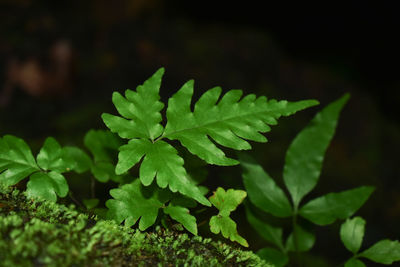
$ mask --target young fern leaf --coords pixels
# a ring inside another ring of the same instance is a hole
[[[108,209],[107,217],[114,220],[118,223],[122,223],[124,220],[126,226],[133,226],[139,219],[139,228],[142,232],[154,224],[158,216],[160,208],[166,214],[183,225],[186,229],[195,235],[197,235],[197,229],[196,218],[190,214],[187,208],[196,206],[195,202],[178,195],[173,195],[169,190],[161,189],[153,184],[144,188],[139,179],[135,179],[135,181],[129,184],[124,185],[119,188],[110,190],[110,194],[115,199],[111,199],[106,202]],[[168,206],[165,204],[169,201]]]
[[[238,234],[235,222],[229,217],[230,213],[236,209],[238,205],[242,202],[247,195],[245,191],[241,190],[228,189],[227,191],[219,187],[209,199],[210,201],[219,211],[218,215],[212,216],[209,223],[211,232],[218,234],[221,232],[224,237],[237,242],[243,246],[248,247],[248,244],[246,240]]]
[[[223,146],[239,150],[250,149],[250,145],[245,139],[262,142],[267,140],[261,133],[270,131],[269,125],[275,125],[279,116],[286,116],[319,103],[314,100],[301,101],[293,103],[273,100],[268,101],[265,97],[257,98],[253,95],[249,95],[240,100],[242,94],[241,90],[232,90],[225,94],[216,105],[221,93],[221,88],[214,88],[205,93],[195,105],[195,110],[191,113],[190,106],[193,90],[193,81],[189,81],[170,99],[167,111],[167,122],[165,130],[160,123],[162,119],[161,112],[163,105],[160,101],[159,90],[164,69],[160,68],[157,72],[134,91],[126,90],[125,97],[115,91],[112,100],[121,117],[108,114],[102,114],[103,121],[110,130],[123,138],[130,139],[127,145],[121,146],[115,171],[117,175],[127,171],[142,160],[139,172],[139,177],[143,185],[149,185],[156,179],[158,186],[164,189],[168,186],[171,191],[180,193],[194,199],[200,203],[207,206],[211,205],[201,192],[198,186],[192,182],[183,165],[184,161],[173,146],[164,139],[177,140],[193,154],[211,164],[224,165],[233,165],[239,163],[235,160],[227,158],[224,153],[208,138],[210,137],[217,143]]]
[[[57,201],[57,196],[64,197],[68,194],[68,185],[62,173],[77,169],[78,163],[71,156],[71,146],[67,149],[61,147],[57,141],[51,137],[47,138],[35,161],[29,146],[21,139],[13,136],[7,135],[0,139],[0,180],[6,185],[14,185],[30,175],[30,179],[27,185],[27,194],[32,197],[40,197],[52,201]],[[75,154],[79,148],[75,148]],[[85,153],[82,150],[79,154]]]

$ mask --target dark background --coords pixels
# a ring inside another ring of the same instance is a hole
[[[399,152],[400,134],[398,112],[400,81],[398,73],[399,51],[398,30],[400,25],[396,7],[387,2],[338,5],[329,4],[309,5],[288,3],[260,5],[258,1],[232,2],[203,1],[199,2],[146,0],[136,1],[72,1],[62,4],[55,1],[3,0],[0,4],[0,133],[15,135],[26,139],[36,153],[46,136],[54,136],[63,144],[81,145],[84,134],[91,128],[105,129],[100,117],[101,112],[116,113],[111,102],[111,95],[114,90],[134,89],[161,66],[166,68],[161,92],[164,103],[187,79],[195,79],[195,98],[211,87],[219,85],[225,90],[239,88],[249,93],[293,101],[304,99],[318,99],[321,105],[284,119],[267,134],[270,142],[263,144],[254,144],[252,154],[281,185],[284,154],[290,142],[319,109],[348,91],[353,96],[342,113],[336,135],[326,155],[320,183],[307,199],[329,192],[345,190],[362,185],[375,185],[376,190],[368,202],[357,214],[367,219],[367,230],[364,243],[365,247],[383,238],[397,239],[399,235],[400,211]],[[326,265],[338,264],[350,256],[340,243],[338,232],[340,222],[332,226],[316,228],[317,242],[310,256],[315,263],[322,256]],[[214,183],[209,186],[241,187],[241,178],[236,167],[209,168]],[[242,219],[238,227],[249,241],[251,250],[266,246]],[[244,215],[240,208],[236,215],[239,221]]]

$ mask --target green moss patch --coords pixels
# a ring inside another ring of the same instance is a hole
[[[0,261],[3,266],[267,266],[272,267],[250,251],[243,251],[220,242],[216,242],[197,236],[192,236],[163,229],[159,227],[153,232],[144,233],[137,230],[118,225],[112,221],[98,220],[75,210],[73,206],[68,207],[48,201],[34,201],[27,198],[24,194],[12,189],[0,186]]]

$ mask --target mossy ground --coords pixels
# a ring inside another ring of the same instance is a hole
[[[73,206],[68,207],[54,203],[48,202],[34,201],[26,198],[25,194],[0,186],[0,266],[4,267],[13,266],[266,266],[272,267],[250,251],[243,251],[220,242],[216,242],[196,236],[192,236],[156,227],[155,232],[145,233],[133,229],[118,225],[112,221],[97,220],[75,210]]]

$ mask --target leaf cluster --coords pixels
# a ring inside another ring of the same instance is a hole
[[[238,160],[227,157],[223,149],[244,150],[252,149],[249,141],[262,142],[268,141],[263,134],[268,132],[281,116],[288,116],[319,103],[314,100],[309,100],[294,102],[270,100],[263,96],[257,97],[252,94],[244,96],[242,90],[231,90],[223,94],[219,86],[206,91],[194,105],[192,111],[193,80],[187,81],[169,100],[164,114],[163,110],[165,106],[160,100],[159,92],[164,69],[161,68],[135,90],[126,90],[123,96],[120,92],[113,92],[112,100],[119,115],[102,114],[102,119],[109,130],[90,130],[83,139],[90,156],[78,147],[63,147],[53,138],[47,138],[35,160],[28,145],[21,139],[11,136],[4,136],[0,142],[0,180],[10,186],[15,184],[28,177],[27,190],[29,196],[42,198],[53,201],[68,195],[69,189],[67,181],[63,174],[70,171],[81,173],[90,173],[89,177],[103,183],[111,181],[119,186],[110,190],[111,199],[106,201],[106,217],[131,227],[137,223],[140,230],[145,230],[157,222],[162,222],[166,216],[179,223],[190,232],[197,236],[197,220],[189,211],[200,204],[209,207],[213,205],[220,211],[218,215],[211,218],[210,223],[211,231],[222,235],[245,246],[249,244],[237,233],[236,224],[228,215],[246,198],[246,192],[239,190],[218,188],[213,195],[207,198],[208,189],[189,173],[181,152],[182,148],[205,163],[223,166],[240,164]],[[93,209],[99,204],[99,198],[84,199],[84,203],[88,209]],[[219,200],[225,200],[224,205],[220,204]]]

